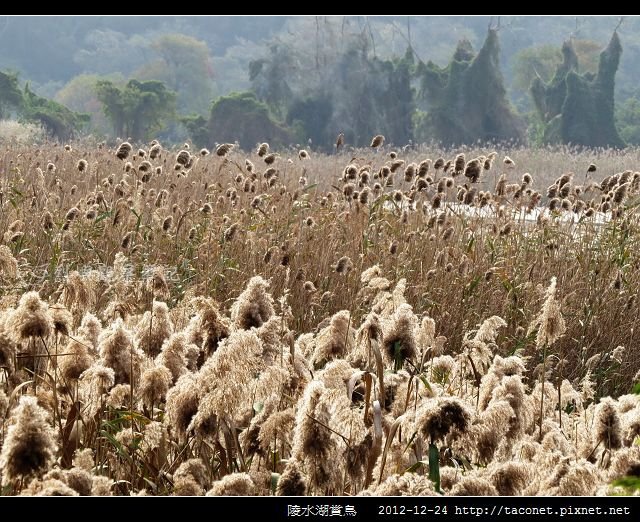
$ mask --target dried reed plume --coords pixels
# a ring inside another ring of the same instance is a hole
[[[540,348],[554,344],[566,331],[566,325],[560,309],[560,304],[557,300],[555,295],[556,291],[556,278],[552,277],[550,284],[546,292],[546,298],[540,313],[530,328],[532,331],[537,325],[536,346]]]
[[[351,316],[347,310],[343,310],[333,315],[330,320],[328,325],[319,332],[315,340],[315,349],[311,357],[311,361],[316,368],[324,366],[327,362],[337,358],[343,358],[348,354],[353,342],[353,334],[350,330]]]
[[[222,341],[217,350],[203,365],[197,376],[198,388],[202,397],[193,424],[196,429],[211,423],[211,419],[216,418],[232,417],[237,414],[245,399],[243,392],[253,378],[263,367],[263,345],[254,330],[250,331],[238,330]]]
[[[234,145],[229,143],[219,145],[216,149],[216,155],[219,156],[223,157],[225,156],[233,149]]]
[[[140,365],[144,357],[144,353],[135,347],[133,337],[130,331],[126,329],[122,319],[118,317],[109,329],[104,330],[100,335],[98,348],[101,360],[101,364],[114,370],[116,384],[123,384],[137,381],[139,375]]]
[[[172,335],[174,328],[173,323],[170,317],[168,307],[166,303],[154,300],[152,304],[152,310],[145,312],[135,330],[135,338],[140,348],[150,357],[155,357],[160,353],[163,343]]]
[[[471,413],[469,408],[460,400],[454,397],[444,398],[430,399],[424,403],[417,415],[416,422],[425,440],[429,440],[433,442],[444,439],[448,435],[459,435],[466,432],[471,422]]]
[[[382,146],[386,138],[382,135],[376,135],[372,140],[370,146],[370,147],[374,148],[378,148]]]
[[[294,459],[290,459],[285,468],[278,482],[276,490],[276,494],[280,496],[304,496],[307,492],[307,484],[306,478],[302,471],[300,462]]]
[[[10,334],[16,342],[33,337],[38,338],[45,338],[50,334],[53,329],[53,322],[48,311],[48,306],[40,298],[38,292],[27,292],[21,296],[17,309],[9,315],[6,323],[6,327]]]
[[[341,274],[345,274],[349,272],[353,269],[353,263],[348,256],[342,256],[337,262],[334,269],[336,273]]]
[[[73,316],[63,305],[54,305],[48,309],[53,325],[54,332],[67,337],[70,334],[73,322]]]
[[[411,306],[405,303],[401,305],[391,317],[383,322],[383,339],[382,344],[386,360],[393,363],[396,371],[402,368],[406,360],[414,361],[417,354],[417,347],[414,332],[418,325],[418,321],[413,312]]]
[[[168,232],[171,228],[173,224],[173,216],[168,216],[163,220],[162,225],[162,229],[164,232]]]
[[[176,159],[176,163],[182,167],[188,168],[189,163],[192,162],[192,158],[190,153],[186,150],[182,150],[177,154]]]
[[[320,381],[312,381],[307,387],[298,407],[292,454],[292,458],[300,461],[303,472],[307,479],[308,489],[307,493],[318,492],[330,486],[336,480],[339,469],[331,464],[336,455],[336,443],[328,426],[331,422],[329,412],[322,397],[327,390]]]
[[[159,365],[146,369],[142,374],[140,384],[140,392],[143,403],[151,412],[154,405],[159,405],[165,398],[168,390],[172,383],[172,374],[165,366]]]
[[[463,153],[459,153],[455,158],[453,163],[454,165],[454,175],[462,174],[465,169],[465,154]]]
[[[212,488],[205,494],[208,496],[249,496],[255,494],[255,485],[248,473],[235,473],[233,474],[227,475],[220,480],[213,483]]]
[[[614,401],[609,397],[605,397],[600,402],[596,410],[595,422],[595,439],[598,443],[602,443],[607,450],[617,449],[622,446],[620,417]]]
[[[81,173],[86,172],[88,168],[88,164],[86,160],[82,159],[78,161],[77,166],[77,170]]]
[[[153,160],[154,160],[159,157],[162,151],[162,147],[159,143],[155,143],[157,144],[152,145],[149,150],[149,158]]]
[[[0,326],[0,369],[4,369],[7,375],[12,375],[15,369],[16,345],[15,341]],[[7,405],[5,403],[4,407],[0,407],[0,423]],[[0,389],[0,393],[3,393],[1,387]]]
[[[269,150],[269,144],[267,143],[261,143],[258,148],[257,153],[259,157],[263,157],[268,154]]]
[[[259,276],[254,276],[249,282],[245,289],[235,301],[231,309],[231,319],[239,328],[248,329],[261,326],[265,322],[274,314],[273,299],[267,291],[269,283]]]
[[[0,277],[4,277],[11,280],[15,279],[18,275],[18,263],[8,247],[5,245],[0,245]]]
[[[116,157],[122,160],[124,160],[128,157],[132,150],[132,148],[131,144],[127,142],[122,142],[118,147],[116,151]]]
[[[223,237],[225,242],[232,242],[239,228],[239,223],[234,223],[223,232]]]
[[[9,419],[9,425],[0,455],[0,470],[2,470],[2,484],[6,485],[21,479],[42,476],[53,464],[57,450],[57,445],[55,441],[55,433],[48,421],[49,415],[46,410],[39,406],[35,397],[27,396],[22,396],[18,405],[12,413]]]
[[[87,344],[81,340],[71,339],[64,349],[66,355],[59,358],[59,368],[64,379],[68,382],[72,382],[77,381],[84,372],[92,366],[94,359],[90,353]]]
[[[477,158],[472,160],[467,163],[464,169],[464,173],[465,177],[469,178],[471,183],[477,183],[480,177],[482,170],[482,166],[480,161]]]

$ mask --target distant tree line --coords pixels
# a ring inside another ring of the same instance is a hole
[[[37,95],[30,88],[28,83],[21,89],[19,85],[17,74],[13,73],[0,71],[0,119],[5,119],[15,114],[22,121],[41,125],[49,134],[62,140],[67,140],[73,137],[89,120],[89,115],[74,112],[61,104]]]
[[[258,139],[251,133],[256,126],[262,129],[264,139],[282,142],[311,143],[321,149],[330,150],[338,132],[342,132],[349,143],[356,146],[367,146],[372,135],[381,133],[398,146],[413,142],[434,141],[449,146],[479,142],[509,142],[515,144],[561,143],[594,147],[623,147],[625,143],[616,129],[614,110],[614,83],[622,48],[616,32],[597,62],[597,73],[581,72],[578,56],[571,40],[565,43],[563,50],[564,59],[548,83],[538,76],[532,83],[531,91],[536,113],[532,116],[542,130],[537,138],[528,131],[525,119],[516,113],[509,101],[499,61],[499,34],[497,29],[489,28],[484,44],[476,54],[468,40],[460,41],[448,65],[444,67],[418,59],[410,46],[404,56],[391,60],[382,60],[371,54],[366,39],[354,39],[345,51],[319,65],[306,62],[289,46],[273,44],[268,57],[250,63],[251,93],[234,94],[219,99],[214,103],[208,120],[202,117],[185,122],[193,139],[200,143],[219,141],[238,141],[244,147],[253,146]],[[316,81],[308,82],[314,75],[314,67],[318,72]]]
[[[100,133],[141,141],[159,135],[175,141],[187,136],[198,146],[209,146],[217,142],[237,142],[246,149],[265,139],[274,145],[307,144],[330,151],[339,132],[351,146],[366,146],[374,134],[384,134],[389,142],[398,145],[432,140],[447,146],[480,142],[508,142],[516,144],[562,143],[586,146],[620,147],[640,142],[640,103],[631,98],[622,111],[614,106],[614,85],[622,48],[617,32],[597,58],[581,42],[566,41],[561,53],[547,47],[522,53],[518,81],[530,82],[533,110],[523,117],[511,105],[500,64],[499,29],[490,27],[483,45],[476,53],[468,40],[461,40],[445,68],[419,58],[408,40],[405,55],[391,59],[380,59],[365,34],[352,35],[341,48],[297,47],[275,39],[265,56],[249,63],[250,91],[233,93],[214,99],[205,113],[211,93],[207,78],[211,76],[211,66],[205,44],[183,35],[164,35],[153,43],[159,58],[138,71],[140,77],[129,79],[81,74],[62,91],[59,98],[81,109],[73,112],[61,103],[38,96],[26,84],[21,89],[17,74],[0,71],[0,118],[15,116],[24,121],[40,123],[52,136],[64,140],[84,131],[98,131],[98,125],[90,126],[88,112],[101,112]]]

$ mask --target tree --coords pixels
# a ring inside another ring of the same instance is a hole
[[[23,101],[20,113],[22,119],[26,121],[40,124],[46,129],[48,133],[57,138],[64,141],[71,139],[77,131],[87,124],[90,119],[88,115],[74,112],[62,105],[54,101],[39,96],[33,92],[27,83],[24,89],[23,97]]]
[[[618,35],[614,32],[609,44],[600,54],[597,75],[590,72],[579,74],[579,60],[570,40],[563,45],[563,62],[558,66],[554,78],[547,84],[538,78],[532,83],[531,92],[539,115],[545,125],[544,138],[546,142],[574,144],[592,147],[623,147],[624,144],[615,127],[614,108],[614,98],[615,76],[619,63],[622,49]]]
[[[359,146],[367,145],[372,136],[383,132],[376,124],[381,120],[380,113],[382,108],[377,102],[380,88],[382,84],[371,72],[369,60],[366,48],[354,46],[345,52],[333,69],[330,74],[334,103],[334,109],[330,125],[336,135],[335,129],[343,131],[347,142]]]
[[[556,71],[551,81],[545,84],[541,78],[534,79],[530,89],[535,105],[540,117],[545,124],[548,124],[552,119],[561,114],[563,104],[566,97],[566,78],[569,72],[578,68],[578,58],[573,47],[570,42],[564,42],[562,49],[563,61],[557,65]]]
[[[135,74],[137,78],[163,81],[169,88],[177,93],[177,107],[182,112],[206,113],[213,96],[212,82],[213,72],[209,50],[206,43],[186,35],[174,33],[162,35],[152,43],[151,48],[157,52],[160,58],[140,68]]]
[[[108,134],[111,129],[111,125],[104,113],[102,104],[98,98],[96,91],[96,84],[103,78],[97,75],[89,74],[81,74],[73,78],[56,93],[55,100],[74,111],[84,113],[90,115],[90,130],[99,134],[104,135]]]
[[[544,45],[542,46],[525,48],[519,51],[514,58],[513,73],[514,71],[513,85],[517,90],[528,92],[534,79],[538,77],[547,82],[551,80],[558,64],[562,62],[562,54],[556,46],[550,45]]]
[[[621,138],[629,145],[634,146],[640,145],[640,99],[633,97],[628,99],[616,108],[616,119]]]
[[[124,138],[129,137],[134,140],[143,140],[162,129],[167,122],[175,116],[175,93],[167,89],[163,82],[157,81],[140,81],[132,78],[123,88],[116,86],[113,82],[106,80],[97,81],[96,88],[97,95],[103,106],[104,112],[110,120],[117,135]]]
[[[328,94],[321,94],[304,98],[298,98],[292,104],[288,112],[286,120],[287,125],[293,129],[296,135],[298,142],[304,142],[310,139],[315,146],[325,146],[332,138],[335,139],[330,132],[328,127],[333,111],[333,106],[331,98]]]
[[[514,80],[513,84],[515,88],[524,91],[529,91],[535,78],[539,78],[546,83],[552,79],[557,68],[563,61],[563,52],[553,45],[548,44],[539,46],[523,48],[514,56]],[[580,39],[572,39],[572,49],[579,62],[581,72],[597,72],[599,55],[601,48],[600,44],[592,40]]]
[[[348,142],[357,146],[369,145],[372,135],[383,133],[392,142],[403,144],[413,139],[413,114],[415,110],[414,90],[412,86],[414,72],[413,51],[409,50],[403,58],[381,59],[376,56],[371,34],[360,31],[354,33],[324,17],[306,20],[290,38],[283,34],[271,43],[265,56],[250,62],[249,74],[253,89],[258,99],[266,104],[273,115],[279,120],[284,119],[293,130],[299,141],[311,139],[315,147],[330,149],[338,132],[344,132]]]
[[[262,141],[267,141],[273,146],[282,146],[290,144],[293,139],[291,132],[275,120],[272,116],[267,105],[259,101],[253,92],[242,92],[220,97],[212,105],[208,126],[208,145],[218,142],[233,142],[238,141],[242,148],[249,149]],[[201,132],[203,128],[197,124],[202,122],[198,119],[191,128]]]
[[[22,94],[18,85],[18,79],[17,74],[0,72],[0,119],[6,119],[12,109],[15,110],[21,106],[22,102]]]
[[[365,146],[369,144],[372,136],[380,133],[385,135],[390,143],[405,144],[413,139],[413,124],[412,120],[415,109],[414,90],[411,85],[414,71],[413,54],[409,49],[403,58],[391,60],[383,60],[370,56],[367,43],[361,40],[353,42],[347,50],[327,73],[323,89],[331,95],[333,109],[331,119],[328,124],[324,145],[328,148],[332,147],[335,136],[339,131],[343,131],[348,142],[357,146]]]
[[[269,57],[252,61],[249,65],[249,78],[252,83],[253,89],[259,99],[267,103],[277,117],[282,118],[286,113],[288,106],[295,97],[289,84],[294,78],[295,71],[299,70],[293,49],[288,45],[276,42],[269,46]]]
[[[413,123],[412,118],[415,111],[414,90],[411,85],[415,67],[412,49],[408,48],[403,58],[390,61],[384,61],[374,60],[373,64],[377,66],[373,72],[381,83],[381,91],[377,100],[381,107],[381,120],[378,124],[379,131],[390,138],[394,142],[398,144],[405,144],[413,140]]]
[[[7,117],[13,109],[21,121],[39,124],[51,135],[61,140],[68,140],[90,120],[88,115],[70,110],[61,104],[38,95],[26,84],[23,91],[19,90],[18,79],[16,74],[0,72],[0,119]]]
[[[503,78],[499,65],[499,47],[497,30],[490,29],[483,46],[475,56],[471,44],[464,40],[459,43],[452,60],[446,68],[441,68],[431,62],[425,65],[421,63],[418,67],[418,73],[422,79],[422,95],[428,103],[428,113],[419,130],[424,137],[429,136],[447,145],[451,145],[481,141],[507,141],[522,142],[524,138],[524,130],[522,122],[514,113],[507,99]]]
[[[206,147],[210,145],[209,141],[210,141],[209,120],[201,115],[188,115],[190,116],[181,117],[179,120],[184,126],[194,144],[199,147]]]

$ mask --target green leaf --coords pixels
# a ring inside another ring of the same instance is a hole
[[[96,218],[94,221],[94,224],[96,224],[109,217],[113,214],[113,211],[107,211],[102,213],[98,216]]]
[[[411,473],[415,472],[419,469],[426,465],[428,465],[428,461],[420,460],[422,461],[418,461],[409,467],[405,470],[405,473]]]
[[[441,492],[440,485],[439,453],[439,451],[436,445],[430,442],[429,449],[429,479],[433,481],[435,490],[439,493]]]
[[[112,435],[105,430],[101,430],[100,434],[105,438],[113,445],[115,449],[117,454],[131,464],[133,462],[130,456],[118,440]]]
[[[402,355],[402,343],[398,340],[393,343],[394,355],[394,372],[398,372],[402,368],[404,361]]]
[[[640,477],[631,476],[627,476],[619,479],[613,482],[612,485],[624,488],[627,494],[632,495],[639,491],[640,491]]]
[[[279,480],[281,475],[278,473],[273,472],[271,475],[270,486],[271,484],[271,491],[275,494]]]
[[[426,375],[423,373],[418,376],[427,390],[433,393],[432,387],[427,379]]]

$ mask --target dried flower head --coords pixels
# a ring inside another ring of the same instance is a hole
[[[595,423],[595,440],[603,444],[606,449],[615,449],[620,448],[622,444],[621,435],[621,428],[620,417],[616,407],[615,401],[610,397],[605,397],[600,402],[596,410]]]
[[[216,155],[219,156],[223,157],[225,156],[233,149],[234,145],[229,143],[219,145],[216,149]]]
[[[372,140],[370,146],[373,148],[378,148],[382,146],[386,138],[382,135],[376,135]]]
[[[116,155],[119,159],[124,160],[128,157],[132,150],[132,148],[131,144],[127,142],[122,142],[118,147],[116,151]]]
[[[471,413],[468,407],[460,400],[454,397],[441,397],[427,400],[420,409],[416,421],[425,440],[435,441],[444,439],[447,435],[457,433],[457,434],[464,433],[468,428],[471,422]]]
[[[16,342],[32,337],[41,338],[47,337],[53,328],[53,322],[48,312],[48,306],[40,298],[38,292],[28,292],[23,294],[15,311],[13,311],[7,320],[6,327]]]
[[[18,405],[12,413],[9,419],[10,424],[0,454],[0,469],[2,473],[2,484],[6,485],[14,481],[35,476],[42,476],[54,462],[57,446],[55,440],[55,433],[48,420],[49,415],[45,409],[38,405],[36,398],[31,396],[22,396]]]
[[[546,292],[546,298],[540,314],[531,326],[530,331],[537,325],[538,329],[536,339],[536,344],[539,349],[545,346],[549,346],[556,342],[566,331],[566,325],[560,309],[560,304],[557,300],[555,295],[556,291],[556,278],[552,277],[551,282]]]
[[[268,320],[274,312],[273,305],[273,299],[267,291],[269,283],[259,276],[254,276],[249,282],[246,288],[235,301],[231,309],[231,318],[241,329],[248,329],[252,327],[258,327]]]
[[[353,269],[353,263],[348,256],[342,256],[337,262],[335,266],[335,271],[339,274],[345,274],[349,272]]]

